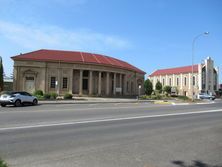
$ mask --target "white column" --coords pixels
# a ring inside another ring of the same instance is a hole
[[[188,79],[189,89],[191,89],[191,73],[188,74]]]
[[[89,95],[92,95],[92,80],[93,76],[92,78],[93,72],[94,71],[89,71]]]
[[[203,90],[202,89],[202,67],[200,63],[198,66],[198,83],[199,91]]]
[[[99,78],[98,82],[99,80],[98,85],[98,95],[101,95],[101,71],[99,71]]]
[[[156,80],[156,76],[154,76],[154,79],[153,90],[157,89],[155,88],[157,81]]]
[[[180,89],[183,89],[183,76],[181,72],[180,77],[181,81],[180,82]]]
[[[173,81],[172,86],[175,86],[175,74],[173,74],[173,78],[172,81],[173,79],[172,83]]]
[[[83,74],[83,70],[80,70],[79,84],[79,95],[82,95],[82,86]]]
[[[160,76],[160,81],[162,84],[163,86],[162,78],[161,74]]]
[[[113,86],[113,95],[116,95],[116,73],[114,73],[114,77]]]
[[[109,93],[109,72],[107,72],[106,75],[106,94],[108,97]]]
[[[122,95],[123,90],[122,89],[122,74],[120,74],[120,86],[121,90],[120,94]]]
[[[72,94],[73,82],[73,68],[70,72],[70,75],[68,80],[69,82],[68,89],[69,87],[69,93]]]
[[[123,85],[124,83],[123,88],[123,95],[126,95],[127,89],[127,81],[126,74],[124,74],[123,79]]]
[[[217,89],[218,91],[220,87],[219,86],[219,78],[220,80],[219,75],[219,67],[217,67],[216,70],[217,74],[216,72],[217,78]]]

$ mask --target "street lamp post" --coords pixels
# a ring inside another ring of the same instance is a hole
[[[192,44],[192,84],[191,82],[192,88],[192,101],[194,101],[194,94],[193,96],[194,88],[193,82],[194,72],[194,49],[196,40],[201,36],[206,35],[210,34],[208,33],[210,32],[205,32],[203,33],[202,33],[194,37]]]

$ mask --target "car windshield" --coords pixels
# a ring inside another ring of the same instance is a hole
[[[8,91],[4,91],[0,93],[0,95],[12,95],[16,93],[14,92]]]

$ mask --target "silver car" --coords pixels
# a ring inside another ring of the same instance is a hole
[[[214,95],[210,95],[206,93],[201,93],[199,94],[198,95],[198,99],[206,99],[215,100],[215,96]]]
[[[33,96],[27,92],[22,91],[20,92],[2,92],[0,96],[0,104],[3,108],[4,107],[7,105],[13,105],[17,107],[21,106],[27,103],[34,105],[37,105],[38,103],[37,97]]]

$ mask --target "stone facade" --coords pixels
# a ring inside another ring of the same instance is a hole
[[[175,68],[175,73],[171,73],[162,75],[150,75],[149,78],[152,82],[153,84],[153,88],[155,91],[155,86],[158,80],[162,83],[163,87],[167,85],[173,87],[177,88],[178,92],[179,95],[183,95],[187,96],[192,97],[192,88],[193,90],[193,95],[196,96],[200,93],[203,92],[215,94],[215,93],[219,88],[219,69],[215,67],[214,66],[214,62],[209,56],[202,64],[198,64],[198,70],[193,72],[193,78],[192,75],[192,70],[189,71],[185,73],[178,73]],[[193,88],[192,86],[193,83]]]
[[[93,64],[59,62],[29,61],[31,60],[14,60],[14,90],[19,90],[26,91],[32,93],[36,90],[41,90],[45,93],[55,92],[61,95],[66,93],[70,93],[75,95],[100,96],[135,96],[139,94],[139,85],[141,85],[140,93],[143,94],[144,92],[144,74],[135,71],[113,67]]]

